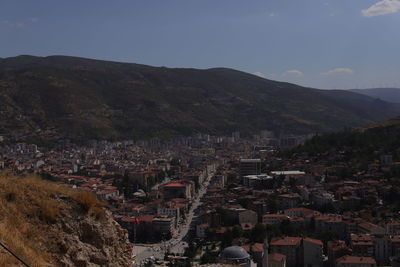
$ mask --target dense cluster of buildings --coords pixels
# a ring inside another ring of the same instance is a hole
[[[128,141],[119,142],[93,141],[85,146],[78,146],[64,141],[52,149],[39,147],[33,144],[19,143],[0,146],[0,168],[9,168],[18,173],[33,172],[73,187],[91,191],[108,203],[116,221],[129,231],[131,240],[135,242],[157,242],[168,239],[176,233],[187,217],[194,200],[206,179],[212,178],[192,224],[191,238],[199,243],[214,243],[218,256],[215,262],[245,266],[317,266],[400,266],[400,221],[398,210],[392,206],[400,187],[394,182],[393,171],[399,169],[400,163],[394,161],[390,155],[377,155],[378,160],[359,170],[345,161],[340,153],[334,155],[283,157],[275,152],[276,147],[289,147],[304,141],[304,137],[287,136],[280,139],[274,138],[271,132],[265,131],[250,140],[241,139],[238,132],[229,137],[215,137],[207,135],[200,135],[163,141],[156,139],[138,142]],[[266,240],[262,242],[253,236],[261,226],[267,231]],[[227,239],[235,231],[240,232]]]
[[[162,143],[158,140],[144,142],[122,141],[124,142],[92,141],[86,146],[78,146],[65,141],[51,149],[38,146],[34,144],[20,143],[5,145],[0,147],[0,168],[8,168],[17,173],[36,173],[61,183],[68,184],[72,187],[92,191],[101,199],[108,202],[116,220],[124,227],[129,230],[132,241],[148,242],[157,240],[170,238],[178,228],[179,222],[183,220],[199,187],[210,173],[214,171],[217,165],[215,150],[207,140],[208,136],[197,136],[199,137],[177,139],[173,142]],[[137,241],[134,235],[134,229],[137,234]]]
[[[272,153],[263,154],[254,149],[246,158],[238,158],[228,166],[223,166],[226,170],[235,171],[238,178],[234,184],[222,186],[219,177],[214,177],[205,196],[202,200],[203,204],[196,231],[197,238],[205,240],[210,237],[206,233],[213,233],[219,241],[226,239],[225,233],[239,227],[244,234],[232,240],[232,244],[241,247],[249,253],[259,266],[265,266],[266,262],[257,253],[265,253],[262,245],[249,238],[251,231],[260,224],[268,228],[267,232],[271,234],[271,229],[281,229],[280,236],[273,233],[269,241],[269,266],[399,266],[400,251],[399,247],[400,231],[400,218],[396,204],[399,188],[393,175],[399,170],[400,164],[387,155],[381,157],[361,171],[343,172],[344,168],[354,168],[342,160],[341,156],[309,157],[298,156],[290,159],[281,158]],[[289,225],[292,230],[289,234],[283,230]],[[270,170],[278,166],[279,170]]]

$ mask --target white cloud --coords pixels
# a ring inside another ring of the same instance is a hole
[[[300,77],[304,76],[303,72],[302,72],[298,70],[292,69],[294,70],[289,70],[283,73],[282,76],[285,77]]]
[[[28,26],[31,24],[37,23],[40,20],[36,17],[31,17],[33,18],[27,19],[24,21],[12,21],[6,20],[0,21],[0,26],[4,26],[8,28],[14,29],[23,28],[26,26]]]
[[[272,73],[268,74],[265,74],[261,72],[254,72],[256,73],[252,73],[255,75],[262,78],[267,79],[273,79],[277,78],[278,75]]]
[[[366,17],[371,17],[389,14],[394,13],[400,11],[400,0],[383,0],[376,3],[367,9],[362,10],[361,13]]]
[[[253,74],[262,78],[266,78],[266,75],[264,73],[260,72],[257,72],[253,73]]]
[[[328,75],[343,74],[352,74],[355,72],[352,69],[348,68],[336,68],[334,69],[333,69],[323,73],[320,74],[324,75]]]
[[[21,28],[25,26],[26,25],[22,22],[13,22],[6,20],[2,21],[1,23],[4,25],[10,28]]]

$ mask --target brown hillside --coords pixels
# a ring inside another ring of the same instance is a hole
[[[132,248],[128,240],[126,232],[119,227],[104,208],[104,204],[97,200],[95,196],[89,192],[73,190],[61,185],[41,180],[32,176],[24,177],[17,177],[5,172],[0,174],[0,240],[31,266],[130,266],[130,260]],[[15,266],[19,263],[2,248],[0,248],[0,266]]]
[[[400,114],[400,104],[390,103],[363,95],[341,90],[318,90],[265,79],[246,73],[231,69],[219,68],[202,70],[155,67],[133,64],[103,61],[72,57],[58,56],[42,57],[20,56],[15,58],[0,59],[0,134],[11,134],[32,137],[40,136],[47,140],[52,138],[89,139],[142,139],[152,137],[167,137],[197,133],[222,134],[230,134],[236,130],[248,135],[264,129],[286,133],[310,133],[336,131],[344,128],[355,127],[392,118]]]

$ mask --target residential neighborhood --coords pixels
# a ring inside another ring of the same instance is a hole
[[[156,139],[145,141],[92,141],[87,145],[81,147],[65,140],[52,148],[27,143],[5,144],[0,147],[1,156],[0,167],[10,169],[17,174],[35,173],[43,177],[71,187],[90,191],[106,203],[114,218],[129,234],[129,238],[136,248],[136,265],[153,264],[163,266],[161,261],[174,262],[175,266],[188,266],[192,264],[229,264],[247,266],[400,266],[400,215],[393,205],[393,197],[400,187],[392,181],[391,174],[399,170],[400,162],[394,162],[389,155],[382,155],[382,160],[373,163],[362,171],[349,172],[350,163],[343,160],[343,155],[327,153],[324,157],[306,157],[301,154],[286,158],[281,152],[280,139],[265,131],[251,138],[240,138],[239,133],[220,137],[201,135],[164,140]],[[295,144],[303,142],[309,137],[299,136]],[[154,263],[148,260],[154,256]],[[289,145],[284,141],[284,149]]]

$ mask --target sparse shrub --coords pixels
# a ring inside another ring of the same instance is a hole
[[[16,193],[13,191],[9,191],[11,192],[7,192],[5,195],[5,199],[9,202],[12,202],[16,200]]]
[[[92,215],[98,220],[104,219],[106,215],[106,210],[105,212],[104,208],[100,207],[93,207],[91,210],[91,215]]]
[[[99,202],[96,196],[92,193],[91,192],[82,190],[82,191],[77,192],[75,198],[76,200],[81,206],[85,212],[89,212],[91,208],[95,207]]]
[[[50,223],[54,223],[59,215],[60,213],[60,209],[58,205],[53,201],[49,200],[44,200],[39,203],[40,209],[40,215],[41,219],[45,221]]]

